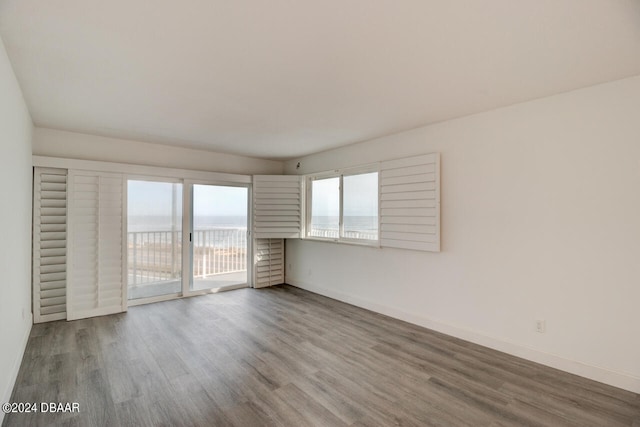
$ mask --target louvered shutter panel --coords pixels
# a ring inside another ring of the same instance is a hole
[[[33,304],[34,322],[38,323],[62,319],[66,319],[66,289],[67,213],[67,171],[63,169],[35,168],[34,173],[33,208]]]
[[[301,238],[302,213],[301,204],[301,178],[297,176],[257,175],[253,177],[253,222],[254,238]]]
[[[120,312],[125,310],[126,302],[123,284],[123,260],[122,239],[124,214],[123,209],[123,175],[95,172],[69,171],[69,229],[70,251],[67,319],[71,320]]]
[[[254,287],[258,288],[270,286],[284,283],[284,239],[263,239],[256,239],[254,244],[255,252],[255,274]]]
[[[425,155],[396,160],[381,162],[380,181],[381,194],[380,198],[381,220],[380,240],[381,246],[407,249],[440,252],[440,158],[439,153]]]

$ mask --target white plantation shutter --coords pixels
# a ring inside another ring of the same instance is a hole
[[[126,310],[126,295],[124,290],[122,237],[124,216],[123,207],[123,176],[119,174],[79,171],[69,171],[69,238],[70,244],[67,319],[71,320],[120,312]]]
[[[382,162],[380,170],[380,240],[381,246],[407,249],[440,252],[440,158],[439,153]]]
[[[254,238],[301,238],[302,221],[301,196],[301,176],[255,175],[253,179],[253,222]]]
[[[255,247],[255,274],[254,287],[258,288],[270,286],[284,283],[284,239],[255,239],[254,249]]]
[[[34,175],[33,208],[33,304],[34,322],[38,323],[62,319],[66,319],[66,290],[67,268],[66,264],[67,238],[67,169],[35,168]]]

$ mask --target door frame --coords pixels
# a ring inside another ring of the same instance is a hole
[[[122,251],[123,257],[123,284],[126,295],[125,300],[128,307],[175,299],[182,297],[180,292],[129,300],[128,295],[128,232],[128,180],[166,183],[171,184],[183,184],[183,196],[182,207],[184,208],[184,180],[179,178],[147,175],[124,174],[123,185],[123,247]],[[184,264],[181,259],[181,268]],[[184,217],[184,209],[181,215]]]
[[[182,296],[187,297],[207,294],[249,287],[253,287],[253,259],[252,218],[252,184],[248,183],[228,182],[230,181],[195,180],[185,179],[183,182],[183,213],[188,211],[188,214],[183,214],[183,218],[182,273]],[[218,288],[199,290],[191,290],[190,287],[193,276],[192,243],[189,236],[192,232],[193,212],[193,185],[204,185],[230,187],[247,188],[247,248],[246,252],[247,262],[247,279],[246,283],[233,285],[222,286]]]

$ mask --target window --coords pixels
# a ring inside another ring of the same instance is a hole
[[[326,238],[339,238],[340,212],[340,177],[330,177],[332,178],[318,179],[311,181],[311,213],[310,236]]]
[[[334,173],[308,177],[307,194],[308,200],[307,231],[306,236],[310,238],[328,239],[336,241],[346,241],[366,243],[378,242],[378,225],[379,221],[378,212],[378,171],[370,168],[362,170],[338,171]]]
[[[378,240],[378,172],[372,172],[355,175],[345,175],[343,178],[343,216],[344,230],[343,237],[353,239]]]

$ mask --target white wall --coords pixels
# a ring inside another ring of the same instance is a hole
[[[282,172],[283,162],[259,159],[255,158],[168,146],[137,141],[104,137],[37,127],[34,132],[33,141],[33,154],[44,156],[134,164],[196,170],[243,174],[278,174]]]
[[[6,53],[4,45],[0,38],[0,182],[2,182],[2,204],[0,208],[0,222],[3,226],[0,252],[0,404],[9,400],[31,327],[31,191],[32,186],[31,149],[31,137],[33,125],[19,86]],[[0,411],[0,425],[4,414]]]
[[[437,151],[442,152],[442,253],[427,253],[390,249],[375,249],[300,240],[287,240],[287,282],[292,284],[508,352],[640,393],[640,76],[630,78],[438,124],[286,162],[286,173],[306,173]],[[535,319],[546,319],[548,332],[541,334],[534,331]],[[300,160],[301,170],[294,169]]]

